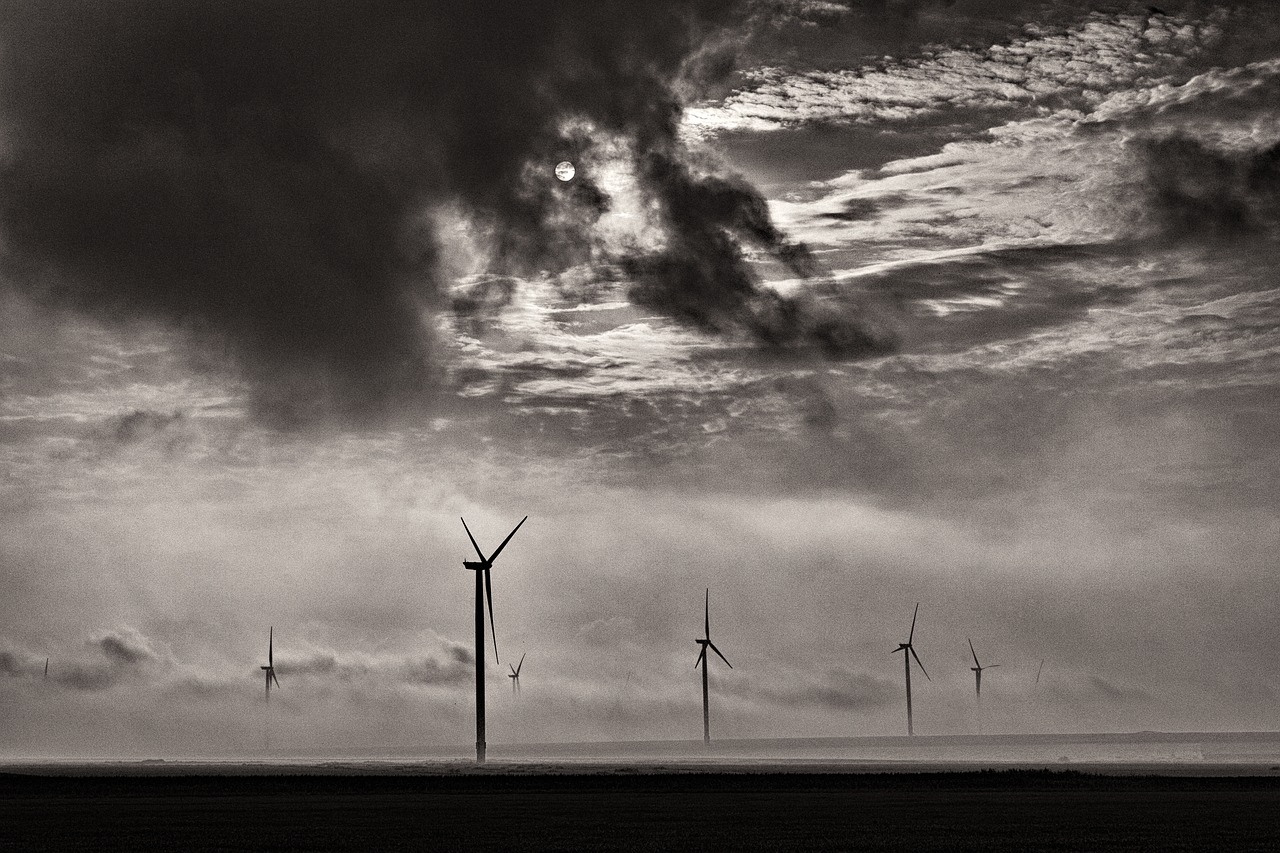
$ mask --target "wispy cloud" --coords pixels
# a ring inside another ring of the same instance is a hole
[[[749,85],[718,103],[690,108],[685,119],[685,132],[695,137],[725,131],[770,131],[807,122],[904,122],[958,110],[1012,109],[1019,107],[1092,109],[1115,90],[1154,85],[1176,71],[1190,57],[1212,42],[1219,29],[1213,21],[1166,15],[1117,15],[1094,11],[1082,22],[1060,30],[1028,25],[1022,37],[982,49],[941,47],[924,50],[920,57],[906,60],[885,59],[875,65],[840,71],[797,71],[780,67],[759,68],[748,73]]]

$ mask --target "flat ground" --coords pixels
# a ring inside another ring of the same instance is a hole
[[[700,773],[564,772],[554,774],[344,775],[117,775],[111,776],[0,774],[0,850],[130,850],[159,848],[190,851],[285,850],[817,850],[920,851],[943,850],[1274,850],[1280,838],[1280,777],[1122,776],[1040,771],[869,774],[770,772]]]

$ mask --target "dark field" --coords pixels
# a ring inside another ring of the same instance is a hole
[[[377,850],[911,850],[1275,850],[1280,842],[1280,777],[1125,776],[1039,771],[868,774],[775,772],[697,773],[577,773],[569,769],[558,774],[348,775],[0,775],[0,849],[11,850]]]

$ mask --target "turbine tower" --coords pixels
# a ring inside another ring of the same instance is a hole
[[[509,668],[511,671],[508,677],[512,679],[513,693],[519,693],[519,677],[525,655],[523,653],[520,662],[513,668],[509,663]]]
[[[260,667],[264,671],[265,681],[265,689],[266,701],[269,705],[271,690],[273,680],[278,688],[280,686],[274,670],[273,659],[273,626],[269,626],[269,639],[268,664]]]
[[[709,726],[708,671],[707,652],[708,648],[714,651],[732,670],[732,666],[710,639],[709,620],[709,589],[708,587],[704,603],[705,629],[705,638],[694,641],[702,646],[698,659],[695,663],[695,668],[700,664],[702,668],[702,685],[704,736],[704,744],[710,744]]]
[[[913,730],[910,667],[910,659],[914,658],[927,680],[931,680],[919,659],[912,644],[919,604],[917,602],[914,612],[908,641],[899,645],[893,653],[904,652],[905,678],[907,706],[907,727],[909,736],[914,734]]]
[[[999,664],[990,664],[985,667],[981,665],[976,656],[971,639],[967,637],[975,665],[971,670],[975,673],[976,683],[976,694],[979,701],[981,696],[981,685],[982,671],[985,669],[999,667]]]
[[[488,602],[490,628],[493,632],[495,661],[499,663],[496,645],[496,630],[493,625],[492,599],[489,572],[493,562],[526,520],[526,515],[489,557],[485,556],[462,518],[464,527],[480,561],[463,561],[464,568],[475,572],[476,582],[475,590],[476,680],[476,754],[478,763],[484,763],[486,750],[485,729],[484,634],[484,610],[482,598]]]

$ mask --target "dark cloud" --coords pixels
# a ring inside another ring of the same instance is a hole
[[[60,667],[55,674],[51,672],[51,679],[59,685],[82,691],[99,691],[108,689],[119,682],[123,674],[122,670],[97,664],[73,663],[65,667]]]
[[[823,678],[792,693],[789,698],[797,704],[814,705],[835,710],[865,710],[892,704],[897,698],[897,687],[889,680],[878,678],[866,673],[856,673],[839,670],[827,673]]]
[[[489,320],[499,311],[510,303],[518,286],[518,279],[510,276],[486,275],[477,278],[454,290],[451,307],[464,329],[474,336],[479,336],[485,331]]]
[[[765,200],[741,179],[698,173],[675,154],[652,149],[640,159],[642,182],[669,226],[666,247],[659,253],[626,259],[623,267],[636,278],[630,292],[631,300],[704,330],[720,333],[746,332],[760,343],[777,348],[815,347],[826,355],[853,357],[884,353],[895,348],[895,337],[885,328],[876,328],[862,315],[806,295],[784,296],[761,287],[744,253],[743,242],[763,248],[795,276],[810,277],[816,272],[816,263],[805,245],[789,242],[771,221]]]
[[[1117,703],[1130,702],[1152,702],[1154,698],[1151,693],[1140,687],[1128,684],[1119,684],[1097,675],[1089,674],[1071,674],[1056,677],[1045,686],[1045,691],[1059,700],[1078,702],[1104,700]]]
[[[47,679],[54,684],[76,690],[97,691],[107,689],[137,673],[140,667],[168,661],[166,655],[157,650],[154,643],[135,629],[126,627],[105,631],[89,639],[87,646],[96,653],[93,659],[86,660],[61,656],[51,660]],[[45,656],[29,649],[10,647],[0,651],[0,673],[7,676],[40,679],[44,676]]]
[[[406,661],[399,671],[404,681],[413,684],[423,685],[454,684],[462,683],[474,679],[475,671],[473,657],[469,650],[459,648],[449,659],[442,661],[430,656],[424,656]]]
[[[872,219],[879,213],[882,206],[882,202],[870,199],[853,198],[845,202],[840,211],[821,214],[822,218],[842,222],[862,221]]]
[[[438,378],[428,312],[441,306],[445,232],[434,226],[441,210],[459,211],[478,228],[493,272],[510,274],[563,267],[591,254],[584,232],[609,205],[589,175],[597,137],[629,141],[640,177],[672,245],[646,261],[639,299],[705,329],[745,326],[766,340],[816,336],[826,349],[863,350],[867,345],[851,323],[808,319],[788,301],[760,298],[738,241],[757,243],[796,271],[809,269],[809,257],[772,228],[763,199],[745,183],[691,172],[676,136],[680,108],[677,87],[727,71],[730,40],[712,38],[746,20],[737,2],[505,2],[477,6],[403,0],[204,2],[193,0],[46,1],[3,6],[0,105],[7,127],[7,156],[0,174],[0,214],[9,280],[48,303],[70,305],[110,317],[154,316],[224,348],[254,385],[256,411],[285,426],[332,413],[351,419],[369,418],[423,399]],[[580,177],[567,186],[549,177],[551,164],[565,155],[581,160]]]
[[[181,412],[163,413],[147,410],[135,410],[112,420],[108,434],[118,444],[132,444],[144,441],[184,422],[185,417]]]
[[[161,687],[177,693],[196,697],[222,695],[240,688],[241,681],[230,674],[204,671],[187,661],[179,661],[166,646],[127,626],[94,634],[85,644],[91,655],[54,655],[49,669],[50,685],[82,691],[103,691],[125,682]],[[433,637],[424,641],[431,647],[423,651],[371,654],[354,650],[312,649],[299,653],[276,654],[276,670],[281,679],[314,677],[317,683],[346,684],[358,682],[414,686],[453,685],[468,683],[474,678],[474,657],[471,648],[451,640]],[[45,657],[30,649],[11,645],[0,649],[0,676],[38,680],[42,677]],[[251,673],[260,680],[261,671],[255,664]]]
[[[783,687],[767,687],[751,684],[730,684],[726,689],[745,697],[779,704],[789,707],[814,707],[836,711],[866,711],[892,704],[898,700],[899,688],[890,680],[877,677],[867,673],[835,668],[820,674],[813,674],[805,681]]]
[[[116,632],[108,632],[94,641],[95,645],[111,660],[126,664],[134,664],[154,659],[157,655],[145,642],[144,638],[132,633],[128,634]]]
[[[373,679],[412,685],[442,685],[461,684],[474,677],[474,656],[470,647],[448,640],[440,640],[436,651],[398,655],[368,655],[357,653],[342,653],[330,650],[318,650],[298,656],[280,655],[275,668],[280,676],[319,676],[339,682]]]
[[[1144,140],[1141,149],[1145,161],[1152,205],[1156,218],[1173,237],[1213,239],[1259,236],[1274,238],[1280,235],[1280,144],[1248,152],[1217,152],[1198,140],[1176,135],[1165,138]]]
[[[0,650],[0,674],[10,677],[29,677],[42,675],[44,660],[24,651],[12,649]]]

